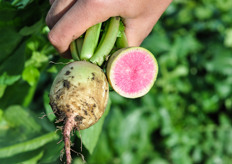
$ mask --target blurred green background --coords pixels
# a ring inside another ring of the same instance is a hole
[[[143,43],[142,46],[153,52],[159,64],[159,72],[157,81],[151,91],[144,97],[132,100],[123,98],[113,92],[110,93],[110,100],[105,118],[92,128],[86,131],[81,131],[84,146],[82,152],[88,164],[228,164],[232,164],[232,123],[231,119],[232,113],[232,0],[174,0],[156,25],[151,33]],[[60,131],[56,130],[55,117],[51,112],[48,95],[51,84],[58,71],[68,60],[61,59],[57,53],[47,40],[48,29],[44,21],[49,7],[48,0],[0,0],[0,164],[7,164],[21,163],[25,164],[44,163],[61,163],[65,162],[65,156],[60,162],[60,155],[63,151],[63,143],[56,144],[62,139]],[[80,152],[81,140],[74,134],[72,138],[74,152]],[[83,163],[81,157],[73,152],[72,156],[75,164]],[[45,113],[49,117],[43,117]]]

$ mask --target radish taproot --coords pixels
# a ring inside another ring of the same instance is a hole
[[[107,80],[105,75],[101,68],[94,64],[84,61],[76,61],[67,65],[59,72],[54,81],[51,88],[49,96],[50,98],[50,104],[54,112],[57,116],[59,120],[64,122],[63,133],[66,155],[67,164],[71,164],[70,143],[70,134],[73,129],[81,130],[89,127],[94,124],[100,119],[103,114],[106,107],[109,95],[109,89]]]
[[[131,98],[137,98],[145,95],[152,87],[156,79],[158,72],[158,65],[156,60],[152,53],[145,49],[141,47],[131,47],[127,48],[124,48],[117,51],[111,56],[108,62],[107,67],[107,74],[108,80],[114,90],[120,95],[124,97]]]

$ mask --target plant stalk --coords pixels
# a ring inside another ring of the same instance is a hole
[[[94,54],[90,59],[91,62],[96,64],[100,66],[102,65],[105,60],[106,56],[109,55],[109,54],[113,48],[116,41],[119,29],[120,19],[120,17],[111,17],[109,21],[106,23],[109,23],[106,28],[99,44],[97,48],[95,53]]]
[[[122,35],[121,36],[117,38],[116,43],[117,48],[119,48],[119,49],[128,47],[128,42],[125,32],[124,31],[120,33],[122,33]]]
[[[80,59],[78,55],[76,44],[76,41],[75,40],[71,42],[70,47],[71,54],[72,58],[76,61],[79,61]]]
[[[102,23],[99,23],[89,28],[86,32],[84,38],[83,44],[81,49],[80,58],[82,60],[88,60],[92,57],[97,46],[100,34],[101,28]]]

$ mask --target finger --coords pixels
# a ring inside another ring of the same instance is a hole
[[[143,18],[137,18],[135,19],[126,19],[124,23],[125,23],[125,33],[127,37],[128,42],[128,46],[140,46],[140,45],[142,42],[148,35],[151,31],[154,25],[154,23],[151,23],[149,19],[149,21],[145,21],[147,20]]]
[[[68,59],[72,59],[71,53],[69,48],[68,50],[61,54],[60,55],[64,58]]]
[[[55,0],[49,0],[50,5],[52,5],[53,4]]]
[[[109,6],[111,2],[112,1],[104,1],[90,0],[78,0],[70,9],[70,10],[66,12],[64,16],[57,22],[48,35],[48,37],[50,41],[59,52],[62,53],[68,50],[70,42],[77,38],[81,35],[90,27],[100,22],[104,22],[105,21],[110,17],[118,15],[117,10],[118,9],[112,10],[111,11]]]
[[[167,0],[163,1],[161,0],[157,0],[155,4],[155,6],[148,6],[147,11],[142,14],[136,18],[129,19],[125,19],[124,24],[125,22],[125,31],[128,41],[128,45],[131,46],[139,46],[143,41],[149,34],[152,30],[152,29],[157,22],[161,16],[163,12],[164,12],[171,2],[173,0]]]
[[[46,23],[50,29],[54,26],[59,19],[69,10],[76,1],[77,0],[50,0],[50,2],[52,5],[47,15],[46,19]]]

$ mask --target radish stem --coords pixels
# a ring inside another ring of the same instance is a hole
[[[109,21],[106,23],[109,23],[105,30],[100,42],[97,48],[95,53],[94,54],[90,59],[91,62],[96,64],[100,66],[102,65],[105,60],[106,56],[110,53],[116,41],[118,32],[119,30],[120,17],[111,17]]]
[[[128,43],[126,35],[124,31],[122,32],[120,33],[122,33],[121,37],[118,37],[116,41],[116,44],[117,48],[120,48],[118,49],[123,48],[124,48],[128,47]]]
[[[76,39],[76,45],[78,54],[82,53],[81,52],[82,47],[83,43],[83,39],[84,40],[81,36],[81,38]]]
[[[79,61],[80,59],[78,55],[77,49],[75,41],[72,41],[70,45],[70,49],[72,58],[76,61]]]
[[[102,23],[99,23],[89,28],[86,32],[83,43],[80,55],[80,59],[83,60],[89,60],[93,55],[98,43]]]

